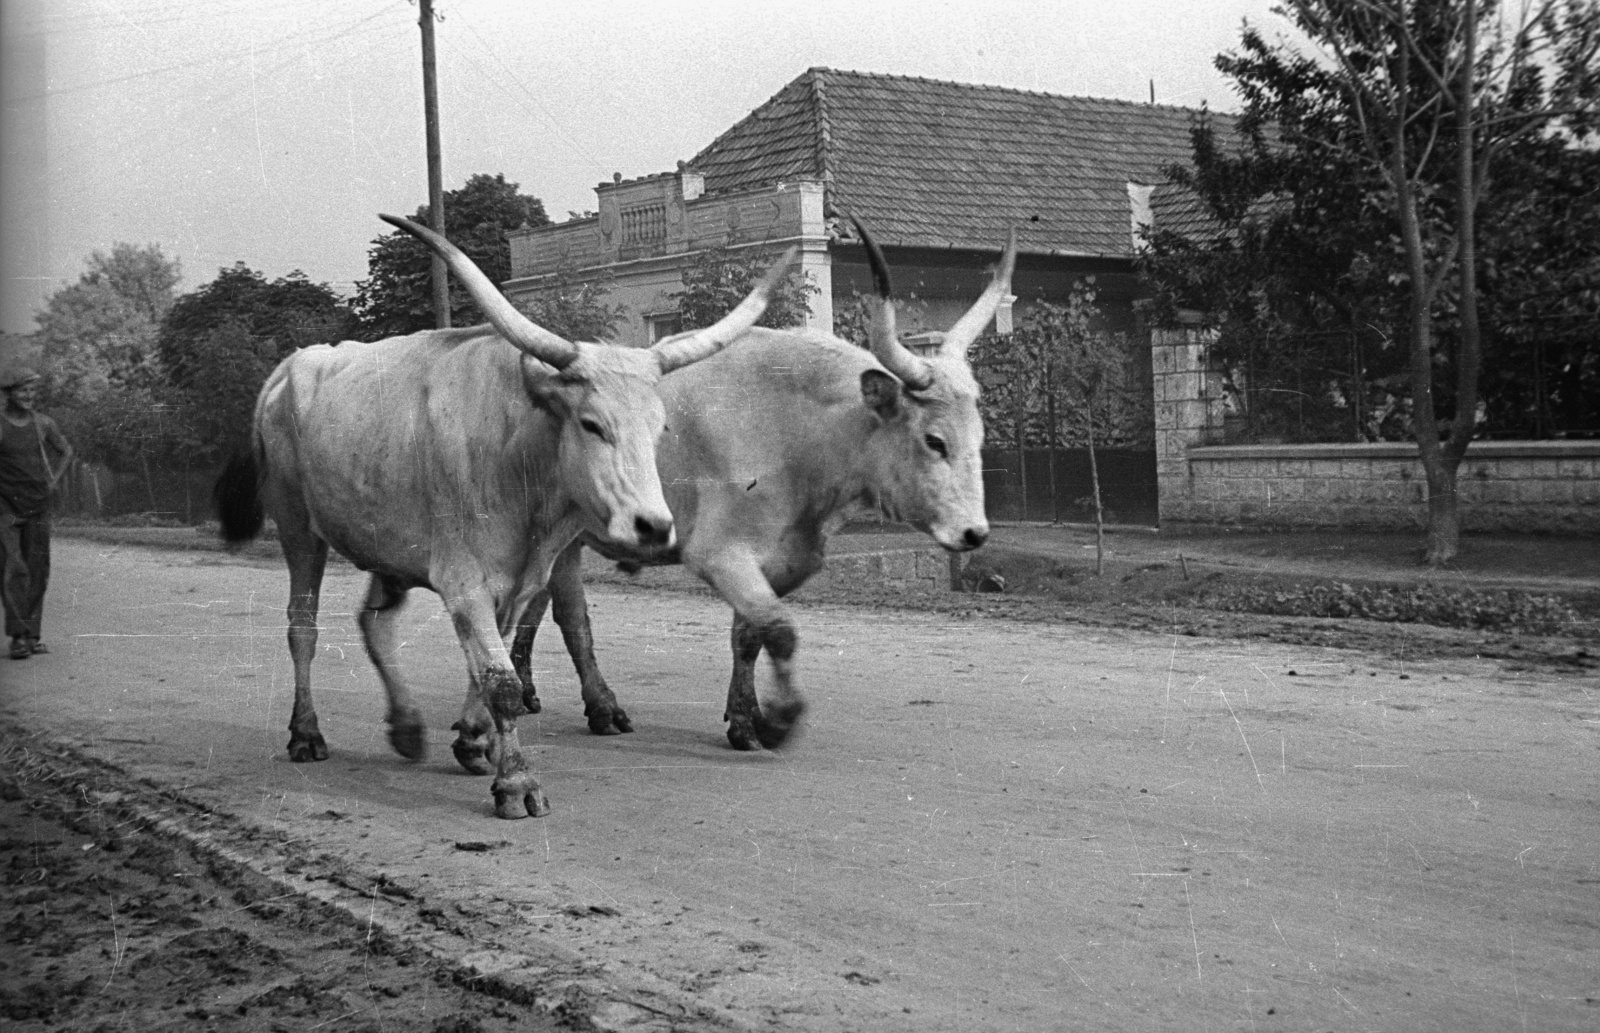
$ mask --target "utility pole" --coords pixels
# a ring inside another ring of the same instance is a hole
[[[421,32],[429,197],[429,221],[432,229],[441,236],[445,236],[445,219],[442,184],[442,163],[438,111],[433,24],[435,19],[432,0],[419,0]],[[434,253],[432,260],[432,294],[436,328],[450,328],[451,320],[447,266],[443,258]]]

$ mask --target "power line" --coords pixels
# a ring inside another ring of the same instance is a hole
[[[41,19],[42,29],[20,34],[28,36],[57,36],[90,33],[114,26],[164,24],[207,17],[233,17],[242,9],[256,10],[260,6],[253,0],[232,0],[231,6],[225,6],[217,0],[194,0],[190,3],[174,5],[168,8],[141,11],[136,22],[124,11],[116,9],[111,13],[96,12],[77,15],[47,16]],[[314,0],[301,6],[314,6]]]
[[[305,36],[324,29],[310,29],[290,35],[263,47],[202,58],[147,70],[96,82],[48,90],[41,93],[14,98],[11,103],[25,103],[99,88],[208,64],[269,53],[297,43],[305,47],[320,46],[349,34],[364,25],[386,14],[395,4],[393,0],[371,15],[347,24],[325,38],[302,42]]]
[[[499,57],[494,49],[468,20],[462,17],[458,11],[455,16],[473,35],[489,55],[517,88],[531,100],[550,126],[563,136],[578,154],[596,165],[602,164],[593,154],[589,153],[577,139],[571,135],[533,91],[518,78],[515,74]],[[463,51],[461,56],[491,82],[496,80]]]

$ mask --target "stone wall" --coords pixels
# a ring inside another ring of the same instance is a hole
[[[934,547],[919,549],[905,549],[866,553],[842,553],[828,556],[825,568],[829,573],[850,578],[885,581],[929,582],[947,586],[952,576],[952,555]]]
[[[1208,360],[1209,335],[1196,328],[1151,331],[1153,388],[1155,394],[1160,518],[1162,524],[1195,523],[1263,526],[1331,526],[1384,529],[1422,529],[1426,523],[1426,483],[1415,444],[1221,445],[1223,413],[1221,379]],[[1600,534],[1600,441],[1473,441],[1457,475],[1463,530]]]
[[[1395,443],[1335,445],[1199,446],[1187,450],[1187,485],[1162,484],[1162,520],[1272,526],[1326,526],[1421,529],[1426,523],[1426,482],[1415,445]],[[1458,472],[1462,525],[1465,530],[1600,533],[1600,442],[1552,441],[1544,442],[1473,442]]]

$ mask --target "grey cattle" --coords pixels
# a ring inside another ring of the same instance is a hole
[[[387,693],[391,744],[414,760],[425,753],[422,718],[395,666],[397,615],[408,590],[422,586],[439,593],[467,658],[471,689],[457,727],[457,758],[472,770],[487,771],[486,756],[496,763],[495,810],[503,818],[545,814],[549,807],[519,748],[514,718],[538,705],[525,664],[514,664],[506,644],[517,619],[544,587],[557,558],[580,534],[644,555],[674,545],[674,523],[657,474],[655,448],[664,426],[664,407],[654,388],[663,374],[705,359],[755,323],[794,255],[786,255],[735,312],[713,327],[644,349],[569,342],[529,321],[449,242],[411,221],[382,215],[441,254],[493,325],[302,349],[280,363],[258,395],[251,445],[233,461],[217,483],[216,498],[224,539],[237,544],[258,534],[265,514],[275,519],[290,575],[288,638],[296,678],[289,753],[296,762],[327,758],[311,696],[310,670],[316,644],[319,588],[330,546],[372,575],[358,626]]]
[[[797,632],[781,598],[822,568],[827,537],[855,506],[873,507],[890,520],[911,523],[952,553],[978,548],[988,537],[981,474],[982,425],[977,406],[978,388],[965,354],[1008,294],[1017,251],[1014,232],[985,293],[948,332],[938,354],[924,358],[911,353],[897,340],[887,268],[878,249],[861,227],[879,292],[869,353],[830,335],[807,331],[748,330],[719,354],[661,380],[669,427],[656,453],[664,490],[678,527],[677,558],[733,606],[733,667],[724,719],[735,749],[783,744],[805,706],[792,681]],[[631,725],[597,667],[580,572],[580,541],[557,559],[547,591],[537,595],[521,623],[512,653],[525,663],[549,602],[580,677],[588,725],[597,734],[631,731]],[[755,691],[754,668],[763,648],[774,666],[776,696],[764,713]],[[604,543],[590,543],[614,559],[626,552]]]

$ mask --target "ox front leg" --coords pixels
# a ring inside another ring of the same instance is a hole
[[[798,636],[791,621],[785,613],[761,624],[735,613],[732,634],[733,669],[724,719],[730,724],[727,733],[731,746],[741,750],[754,749],[757,743],[769,749],[777,749],[786,744],[805,708],[805,703],[793,686],[792,662]],[[773,662],[775,693],[764,709],[758,699],[755,686],[755,666],[763,648]]]
[[[460,719],[451,726],[458,733],[451,750],[459,764],[471,774],[487,774],[494,769],[494,740],[488,735],[493,721],[490,709],[485,705],[486,695],[476,675],[470,681],[467,699]],[[510,653],[512,665],[521,687],[523,713],[536,714],[543,710],[531,673],[531,658],[536,631],[549,605],[549,595],[546,590],[536,594],[518,621]]]
[[[487,707],[492,724],[489,754],[494,762],[496,776],[491,786],[496,816],[506,819],[546,815],[551,810],[544,793],[522,753],[515,718],[527,712],[523,704],[523,687],[500,635],[491,601],[473,598],[458,607],[451,605],[452,617],[479,690],[476,694],[479,702]]]
[[[398,647],[396,629],[407,592],[401,584],[378,575],[372,575],[365,604],[358,618],[368,656],[378,671],[388,698],[387,720],[391,745],[404,759],[422,761],[426,755],[426,731],[420,710],[413,704],[408,688],[400,675],[395,659]]]
[[[550,812],[550,806],[537,778],[529,768],[521,748],[515,718],[523,713],[521,685],[513,671],[488,667],[483,674],[483,683],[494,723],[496,775],[491,787],[496,816],[505,819],[517,819],[527,816],[542,817]]]
[[[582,542],[574,541],[559,556],[553,568],[548,588],[556,622],[562,633],[565,646],[578,675],[587,722],[592,734],[603,735],[633,732],[632,725],[600,671],[594,652],[592,630],[581,575]],[[529,631],[529,648],[538,623],[535,619]]]
[[[327,545],[319,540],[293,541],[286,535],[283,539],[283,549],[290,574],[290,595],[287,610],[287,637],[294,669],[294,702],[289,727],[291,735],[287,746],[290,758],[294,762],[322,761],[328,758],[328,750],[320,732],[312,698],[310,673],[317,646],[320,585],[326,563]]]

